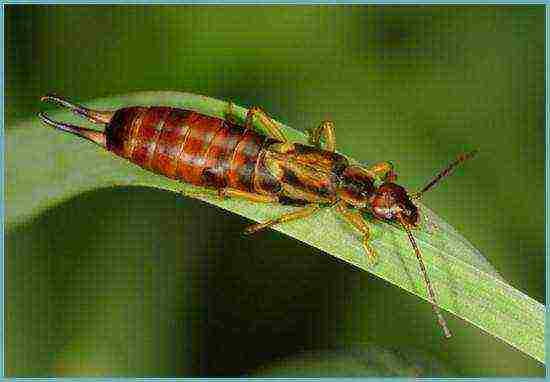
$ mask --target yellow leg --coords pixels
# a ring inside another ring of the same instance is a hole
[[[237,118],[235,113],[234,112],[234,104],[232,101],[228,101],[227,104],[226,110],[224,114],[224,119],[231,123],[238,125],[238,118]]]
[[[202,188],[197,190],[183,191],[182,192],[183,195],[194,197],[201,196],[216,196],[222,199],[229,197],[242,198],[253,202],[266,203],[274,203],[278,202],[278,197],[274,196],[264,195],[242,191],[237,189],[229,188],[218,189],[218,190],[206,188]]]
[[[367,168],[367,171],[371,172],[376,178],[383,182],[395,182],[397,179],[397,175],[394,171],[392,163],[388,162],[379,162]]]
[[[418,203],[416,205],[419,210],[420,215],[421,219],[423,222],[427,233],[431,235],[438,231],[439,229],[438,225],[432,221],[426,213],[422,206],[421,207]]]
[[[377,258],[376,252],[370,247],[369,242],[371,234],[369,226],[367,221],[363,217],[357,210],[349,210],[345,203],[338,203],[336,206],[338,212],[344,217],[347,222],[353,226],[363,234],[363,246],[370,261],[375,262]]]
[[[324,150],[334,152],[336,147],[335,128],[334,123],[330,121],[323,121],[319,126],[312,131],[310,133],[309,139],[311,144],[317,148],[321,148],[321,136],[325,138]]]
[[[377,181],[382,182],[395,182],[397,178],[397,174],[393,170],[393,165],[389,162],[379,162],[370,167],[366,168],[358,165],[353,165],[349,167],[354,169],[353,170],[361,173],[368,177],[373,178]]]
[[[263,126],[271,137],[282,142],[288,142],[288,140],[282,131],[272,120],[261,108],[257,106],[252,106],[248,111],[246,117],[245,124],[245,128],[250,129],[254,128],[252,122],[254,117],[257,116]]]
[[[229,197],[233,197],[245,199],[253,202],[268,203],[274,203],[278,202],[278,197],[276,196],[265,195],[253,193],[231,188],[225,188],[218,191],[218,195],[222,198]]]
[[[200,189],[185,190],[181,190],[181,194],[185,196],[194,197],[212,197],[219,196],[219,191],[207,188],[198,188]]]
[[[276,218],[269,220],[265,222],[252,225],[246,228],[244,232],[246,234],[251,234],[266,228],[282,223],[309,217],[316,212],[320,210],[321,206],[317,204],[313,204],[292,212],[280,216]]]

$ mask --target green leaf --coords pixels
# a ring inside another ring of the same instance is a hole
[[[321,351],[309,351],[301,352],[293,356],[280,359],[259,368],[252,376],[266,378],[282,377],[290,375],[297,378],[312,377],[391,377],[411,378],[426,377],[455,377],[460,376],[457,372],[431,354],[412,348],[401,349],[397,350],[378,346],[370,343],[366,343],[360,346],[347,347]]]
[[[150,173],[87,142],[45,127],[36,118],[29,122],[22,123],[6,131],[6,221],[8,230],[26,222],[41,212],[82,192],[103,187],[137,185],[153,187],[183,193],[256,221],[263,221],[293,209],[280,205],[262,204],[233,199],[221,200],[196,188]],[[429,233],[425,223],[414,233],[422,252],[441,307],[511,345],[539,361],[544,363],[544,306],[507,284],[475,248],[435,214],[422,205],[423,212],[436,227]],[[417,296],[427,300],[425,288],[414,253],[404,231],[387,224],[373,222],[373,246],[380,258],[375,266],[368,261],[363,251],[359,234],[342,221],[332,209],[326,209],[312,217],[275,227],[275,229],[382,278]],[[92,108],[113,109],[130,105],[162,105],[193,109],[206,114],[223,117],[226,109],[226,102],[194,94],[171,92],[146,92],[99,100],[89,103]],[[87,123],[68,112],[51,112],[53,118],[82,125]],[[305,143],[305,135],[283,125],[285,131],[291,139]],[[247,110],[235,106],[234,111],[243,119]]]

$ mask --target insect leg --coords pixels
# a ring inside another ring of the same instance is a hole
[[[428,234],[434,234],[439,228],[437,224],[433,221],[432,220],[426,211],[425,207],[419,203],[415,203],[415,204],[418,209],[420,213],[420,217],[422,221],[422,224]]]
[[[226,197],[231,197],[242,198],[253,202],[268,203],[274,203],[278,201],[278,197],[276,196],[265,195],[254,193],[252,193],[232,188],[223,188],[218,191],[218,195],[223,198]]]
[[[324,150],[334,152],[336,147],[335,127],[333,122],[328,120],[322,122],[319,126],[311,131],[309,135],[309,140],[312,145],[320,149],[322,148],[320,139],[322,135],[325,139]]]
[[[370,247],[369,242],[371,236],[370,229],[368,223],[358,211],[354,210],[349,210],[346,204],[341,202],[341,203],[336,204],[336,208],[339,213],[344,217],[347,222],[353,226],[363,234],[363,246],[370,261],[376,262],[377,255],[375,251]]]
[[[198,189],[192,188],[194,189],[181,190],[180,192],[182,195],[195,198],[200,197],[220,197],[220,191],[218,190],[207,188],[196,188]]]
[[[252,225],[246,228],[244,232],[246,234],[251,234],[266,228],[282,223],[309,217],[310,216],[321,209],[321,206],[317,204],[312,204],[310,205],[295,211],[285,214],[273,219],[269,220],[265,222]]]
[[[397,175],[394,171],[394,165],[390,162],[377,162],[365,170],[369,175],[373,177],[382,182],[395,182],[397,179]]]
[[[239,123],[238,119],[234,111],[234,104],[232,101],[228,101],[226,109],[224,113],[224,119],[233,124],[238,125]]]
[[[275,203],[279,200],[276,196],[262,195],[231,188],[223,188],[218,190],[207,188],[202,188],[197,190],[188,190],[182,191],[183,195],[192,197],[207,196],[211,197],[216,196],[222,199],[229,197],[242,198],[253,202],[266,203]]]
[[[287,142],[288,140],[282,131],[265,112],[258,106],[253,106],[248,110],[245,121],[245,128],[249,129],[253,129],[253,124],[252,122],[254,117],[257,116],[263,126],[271,137],[282,142]]]

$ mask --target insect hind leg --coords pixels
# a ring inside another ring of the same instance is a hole
[[[237,125],[239,124],[239,120],[234,110],[235,104],[230,100],[228,101],[227,102],[226,107],[224,113],[224,119],[230,123]]]
[[[279,216],[279,217],[260,223],[254,224],[246,228],[244,232],[245,235],[249,235],[270,227],[276,225],[287,222],[306,218],[312,215],[321,209],[321,206],[318,204],[312,204],[305,207],[299,209]]]
[[[335,127],[333,122],[326,120],[321,123],[318,127],[310,131],[309,136],[309,140],[312,145],[320,149],[322,148],[321,143],[321,137],[324,137],[325,141],[324,148],[327,151],[334,152],[336,147]]]
[[[269,135],[273,138],[281,142],[288,142],[289,140],[282,131],[260,106],[252,106],[248,111],[246,115],[245,124],[246,129],[253,129],[253,117],[257,116],[262,126]]]

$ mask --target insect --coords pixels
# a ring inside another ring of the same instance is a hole
[[[368,167],[350,163],[346,157],[335,152],[336,142],[334,124],[326,120],[310,132],[310,146],[289,141],[283,132],[260,107],[253,107],[247,112],[244,124],[237,123],[232,112],[232,104],[228,103],[226,120],[179,108],[134,106],[112,111],[93,110],[73,103],[62,97],[53,94],[44,96],[41,100],[55,103],[92,122],[105,125],[104,132],[53,120],[43,113],[38,113],[42,122],[55,128],[84,138],[146,169],[173,179],[214,190],[222,197],[242,198],[253,202],[278,203],[299,207],[298,209],[262,223],[251,225],[244,232],[250,234],[281,223],[307,218],[325,207],[332,207],[352,226],[362,233],[362,243],[368,259],[375,260],[376,254],[370,245],[371,235],[368,221],[362,215],[367,212],[376,220],[398,223],[406,232],[419,263],[433,310],[445,336],[451,338],[451,333],[437,305],[436,298],[419,249],[411,230],[420,225],[420,213],[413,201],[419,199],[460,164],[473,156],[476,151],[461,155],[416,193],[409,194],[405,188],[395,183],[397,176],[391,162],[380,162]],[[262,134],[252,126],[255,117],[268,134]]]

